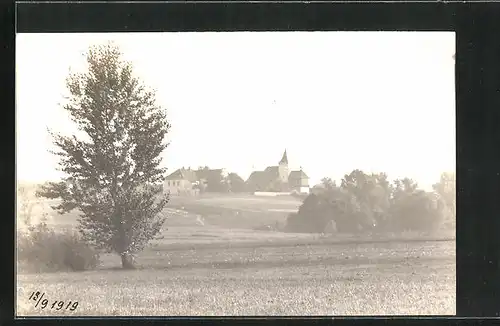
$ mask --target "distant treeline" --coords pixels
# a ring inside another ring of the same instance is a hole
[[[341,232],[352,233],[369,231],[378,232],[419,231],[426,232],[436,230],[446,221],[453,221],[455,217],[455,174],[443,173],[439,181],[433,185],[433,192],[427,192],[420,189],[415,181],[409,178],[398,179],[390,183],[385,173],[369,174],[357,169],[344,176],[339,186],[329,178],[324,178],[321,185],[313,188],[311,193],[304,200],[297,213],[290,214],[287,221],[286,230],[292,232]]]

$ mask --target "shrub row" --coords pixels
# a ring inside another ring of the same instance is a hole
[[[294,232],[321,233],[326,232],[330,233],[393,232],[415,231],[422,232],[431,232],[440,228],[444,221],[450,220],[450,216],[454,213],[454,204],[451,200],[454,196],[454,185],[448,184],[450,193],[428,192],[418,189],[417,183],[408,178],[395,180],[392,184],[388,182],[386,174],[366,174],[359,170],[355,170],[343,178],[342,183],[339,187],[331,179],[324,179],[322,187],[317,188],[305,198],[297,213],[290,214],[287,220],[285,231]],[[434,187],[439,190],[445,187]]]

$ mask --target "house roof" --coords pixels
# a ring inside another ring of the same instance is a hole
[[[224,169],[198,169],[200,170],[193,171],[196,175],[197,179],[204,179],[206,180],[211,178],[216,178],[220,176],[222,174],[223,170]]]
[[[196,175],[195,171],[188,169],[178,169],[166,177],[166,180],[187,180],[191,182],[195,182],[198,179]]]
[[[211,177],[217,177],[224,173],[224,169],[202,169],[196,170],[181,168],[168,175],[165,180],[187,180],[193,182],[203,179],[207,180]]]
[[[176,170],[165,178],[167,180],[183,179],[183,177],[180,169],[178,169]]]
[[[261,184],[266,184],[270,182],[269,173],[268,173],[264,171],[255,171],[251,173],[247,181],[248,183]]]
[[[299,171],[291,171],[290,176],[289,174],[289,179],[308,179],[308,176],[301,170]]]
[[[271,178],[275,178],[279,176],[279,167],[277,166],[269,166],[263,171],[261,171],[265,173]]]

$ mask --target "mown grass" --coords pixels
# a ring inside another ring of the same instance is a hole
[[[250,215],[241,216],[234,207],[215,207],[212,215],[194,211],[188,205],[189,212],[175,210],[185,203],[173,203],[165,212],[169,218],[162,233],[163,239],[155,241],[137,257],[138,269],[133,271],[121,271],[119,257],[115,255],[103,255],[99,270],[74,273],[18,274],[18,315],[100,316],[113,315],[139,315],[177,316],[184,315],[324,315],[455,314],[455,252],[454,231],[439,237],[410,234],[368,236],[301,234],[249,230],[256,225],[269,224],[270,216],[262,212],[256,220]],[[44,291],[48,300],[79,301],[79,306],[74,312],[35,308],[28,298],[32,291]],[[78,212],[63,216],[53,213],[49,224],[57,228],[74,228]],[[446,241],[421,241],[426,238],[430,240],[449,239]],[[199,224],[200,214],[204,223]]]
[[[455,275],[454,242],[430,243],[415,244],[389,244],[349,246],[323,244],[291,247],[255,247],[187,249],[165,247],[148,249],[137,258],[139,269],[134,271],[124,271],[117,269],[120,260],[115,256],[105,257],[101,270],[79,273],[34,274],[18,276],[18,313],[24,315],[204,315],[302,315],[431,314],[455,314]],[[27,299],[32,291],[43,291],[50,300],[64,300],[79,301],[79,306],[76,312],[35,309]]]
[[[59,275],[55,278],[40,277],[18,291],[20,301],[29,296],[30,291],[43,290],[49,300],[79,301],[79,306],[74,312],[36,309],[24,303],[24,314],[77,316],[138,315],[182,316],[209,315],[348,315],[455,314],[454,288],[450,286],[452,277],[442,275],[443,269],[434,269],[433,273],[440,276],[432,277],[422,271],[418,281],[405,275],[394,275],[394,269],[388,275],[378,269],[361,266],[357,268],[337,270],[301,268],[277,268],[266,270],[226,271],[192,270],[181,273],[149,271],[127,273],[114,271],[112,278],[103,273],[86,275],[78,280],[71,276]],[[48,283],[52,285],[41,286]]]
[[[385,271],[371,266],[332,268],[321,266],[317,268],[293,267],[262,269],[247,269],[243,271],[199,269],[163,271],[149,270],[130,272],[117,271],[93,273],[85,273],[78,278],[73,275],[41,275],[23,282],[23,286],[18,292],[21,315],[74,315],[78,316],[93,315],[162,315],[166,316],[187,315],[322,315],[455,314],[454,276],[450,274],[451,266],[418,268],[412,267],[400,268],[398,274],[394,268]],[[26,304],[30,291],[43,290],[50,300],[79,301],[79,308],[74,312],[36,309]]]

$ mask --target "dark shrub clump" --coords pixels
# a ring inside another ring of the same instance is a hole
[[[444,186],[442,180],[434,186],[435,192],[428,192],[418,189],[417,183],[409,178],[397,179],[391,184],[384,173],[376,174],[367,174],[360,170],[354,170],[349,174],[345,175],[339,187],[328,178],[323,179],[321,186],[315,188],[313,192],[305,198],[297,213],[289,214],[285,231],[292,232],[319,233],[332,233],[328,225],[335,224],[334,232],[343,233],[397,233],[409,231],[427,233],[439,230],[445,220],[450,220],[449,215],[454,213],[454,185],[451,180]]]
[[[36,226],[31,227],[25,231],[18,231],[17,238],[17,259],[20,271],[37,273],[44,272],[67,271],[81,271],[94,269],[99,265],[99,253],[93,248],[81,240],[77,232],[73,231],[69,231],[57,232],[49,228],[45,223],[41,223]]]

